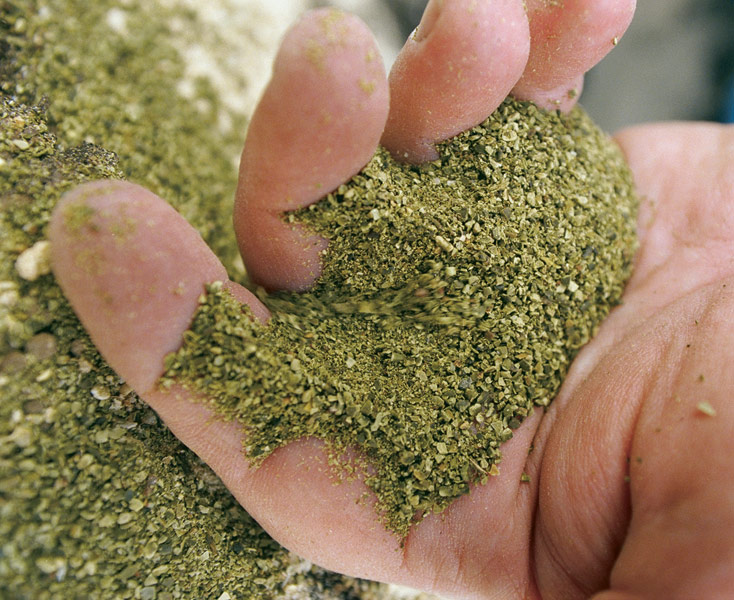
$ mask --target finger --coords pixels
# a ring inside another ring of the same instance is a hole
[[[234,215],[235,233],[249,274],[253,281],[270,289],[304,290],[320,275],[320,256],[326,245],[325,240],[295,224],[285,222],[281,214],[313,203],[358,172],[369,160],[375,151],[387,116],[388,92],[384,68],[373,37],[365,25],[355,17],[332,9],[308,12],[286,35],[274,64],[273,75],[251,120],[241,161]]]
[[[331,464],[323,443],[313,439],[300,439],[276,450],[256,469],[251,468],[243,451],[243,434],[239,424],[223,422],[197,398],[182,388],[174,388],[166,392],[152,391],[143,398],[152,406],[175,435],[210,466],[249,514],[280,544],[299,555],[329,570],[370,579],[396,581],[402,578],[400,543],[378,520],[374,496],[360,478],[340,477]]]
[[[281,543],[326,566],[364,576],[396,579],[400,564],[399,541],[380,524],[374,506],[374,496],[360,480],[345,481],[338,486],[322,444],[313,440],[302,440],[275,451],[258,470],[251,469],[243,452],[242,428],[236,423],[219,421],[202,399],[179,385],[165,391],[155,384],[164,371],[164,357],[179,347],[207,283],[226,279],[226,271],[193,228],[165,202],[142,187],[124,182],[95,182],[75,189],[60,201],[52,217],[49,231],[54,275],[92,339],[112,368],[158,413],[172,432],[210,466],[247,510]],[[261,321],[268,319],[268,311],[247,290],[231,282],[226,285],[237,299],[248,304]]]
[[[205,284],[215,281],[228,281],[226,271],[195,230],[168,204],[144,188],[127,182],[102,181],[82,185],[66,195],[56,207],[49,229],[54,272],[59,283],[99,350],[118,373],[139,393],[148,392],[163,372],[163,356],[179,347],[182,333],[188,328]],[[267,320],[268,310],[248,291],[236,285],[237,293],[260,319]]]
[[[636,6],[636,0],[565,0],[561,1],[527,0],[527,5],[531,42],[530,53],[524,72],[512,91],[513,96],[519,99],[534,101],[545,108],[567,110],[571,108],[580,94],[584,74],[597,63],[613,48],[629,26]]]
[[[495,0],[479,2],[475,0],[431,0],[416,31],[411,35],[396,60],[389,76],[391,102],[389,116],[381,143],[399,159],[416,163],[435,159],[437,155],[434,145],[483,121],[504,99],[522,74],[529,51],[528,23],[521,0]]]

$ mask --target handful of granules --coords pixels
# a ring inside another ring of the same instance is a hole
[[[318,203],[284,217],[305,224],[329,240],[322,277],[308,293],[260,295],[273,314],[267,326],[260,325],[218,283],[208,287],[180,350],[168,356],[162,386],[178,381],[203,394],[214,411],[243,425],[247,457],[255,467],[277,448],[307,435],[326,441],[337,464],[342,450],[355,446],[370,469],[364,480],[377,496],[377,506],[385,526],[403,538],[420,516],[440,511],[475,484],[499,475],[500,447],[536,406],[547,407],[558,391],[571,361],[621,296],[636,246],[635,228],[637,203],[630,172],[617,146],[578,107],[567,115],[542,110],[532,104],[508,100],[482,124],[440,145],[438,160],[419,166],[398,163],[382,148],[359,174]]]

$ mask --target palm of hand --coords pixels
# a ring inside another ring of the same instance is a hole
[[[401,582],[456,597],[581,597],[611,587],[604,600],[632,597],[633,592],[652,597],[715,597],[731,586],[732,549],[727,536],[733,521],[732,467],[726,453],[734,418],[726,399],[734,381],[727,370],[732,302],[728,298],[732,238],[729,207],[734,200],[734,134],[703,126],[657,127],[627,131],[620,138],[645,201],[641,218],[642,244],[635,273],[623,300],[575,362],[555,404],[545,416],[531,416],[503,450],[503,474],[412,530],[402,551],[377,520],[370,506],[355,503],[365,489],[359,481],[334,487],[320,444],[304,439],[277,452],[253,473],[241,455],[241,437],[237,426],[210,421],[208,410],[196,403],[181,411],[184,390],[167,395],[154,390],[162,355],[179,344],[202,284],[227,275],[170,209],[138,188],[116,188],[99,200],[104,213],[119,210],[121,194],[127,207],[146,211],[149,228],[166,228],[170,236],[139,237],[137,254],[110,257],[112,277],[79,273],[73,263],[75,244],[57,215],[51,231],[56,275],[105,357],[162,416],[174,432],[213,467],[246,508],[284,545],[332,569],[381,580]],[[250,269],[273,286],[288,280],[295,288],[309,285],[308,273],[294,271],[289,262],[305,250],[302,238],[278,233],[277,213],[316,201],[322,192],[301,186],[294,200],[280,189],[285,205],[273,204],[272,181],[303,178],[303,169],[284,174],[279,160],[293,143],[326,129],[332,114],[302,125],[300,131],[282,126],[290,105],[266,96],[255,118],[245,152],[240,190],[246,190],[235,222]],[[486,116],[485,94],[492,92],[498,103],[506,92],[489,76],[484,87],[468,90],[459,115],[416,124],[409,111],[389,118],[384,142],[416,159],[430,157],[431,141],[452,135]],[[326,187],[337,185],[367,161],[379,137],[386,114],[378,83],[357,130],[338,119],[333,134],[348,139],[339,158],[315,165]],[[580,51],[586,62],[575,69],[549,69],[557,78],[523,76],[514,93],[542,101],[553,94],[542,91],[577,78],[602,55],[593,48]],[[185,282],[178,306],[145,297],[151,281]],[[281,98],[304,84],[296,74],[282,75],[295,61],[278,62],[270,94]],[[231,283],[232,292],[264,319],[267,312],[244,290]],[[586,4],[603,13],[602,2],[573,2],[568,14],[578,22]],[[256,230],[272,232],[273,248],[251,246]],[[408,55],[407,77],[430,79],[425,67],[412,74]],[[540,65],[548,52],[531,50],[531,64]],[[696,408],[707,401],[718,413],[710,418]],[[147,302],[130,310],[131,289]],[[399,108],[408,86],[398,86],[394,98]],[[587,31],[581,26],[570,34],[570,46]],[[618,15],[612,29],[621,33],[627,23]],[[509,11],[521,4],[507,0],[496,10]],[[506,75],[511,88],[524,67]],[[306,516],[293,508],[306,504],[314,508]],[[416,65],[431,65],[429,49]],[[313,253],[307,270],[318,271]],[[528,484],[519,483],[523,471],[531,477]],[[327,40],[334,30],[320,25]],[[427,25],[438,18],[428,9]],[[434,39],[443,33],[434,23]],[[512,38],[497,42],[512,47]]]

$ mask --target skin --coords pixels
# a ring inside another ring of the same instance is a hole
[[[177,346],[204,284],[227,276],[195,232],[160,199],[134,184],[102,182],[83,186],[61,200],[50,227],[54,272],[103,356],[160,415],[178,437],[212,466],[243,506],[284,546],[330,569],[378,580],[402,583],[451,598],[544,598],[612,600],[728,598],[734,586],[734,461],[730,458],[734,433],[734,371],[729,367],[734,353],[734,128],[707,124],[650,124],[623,131],[616,137],[632,167],[643,202],[639,223],[641,245],[624,298],[576,359],[552,408],[529,417],[503,449],[502,474],[416,526],[402,545],[381,526],[369,502],[356,502],[367,490],[359,480],[335,485],[320,442],[306,439],[279,449],[257,471],[248,468],[237,424],[219,422],[180,387],[166,393],[155,390],[164,355]],[[365,164],[380,138],[394,141],[393,152],[416,156],[449,131],[474,125],[440,109],[443,91],[423,82],[420,60],[438,60],[430,37],[438,32],[445,52],[480,44],[485,25],[466,28],[471,14],[459,0],[429,7],[427,37],[406,44],[405,71],[386,80],[365,57],[375,46],[364,26],[352,17],[342,16],[356,43],[330,45],[324,12],[309,13],[289,32],[245,144],[234,223],[248,267],[260,263],[259,280],[272,288],[304,289],[314,280],[325,243],[265,218],[313,202]],[[506,46],[509,57],[528,47],[528,66],[512,82],[508,70],[482,75],[493,85],[466,89],[478,123],[497,106],[483,95],[487,89],[514,89],[520,95],[546,102],[548,89],[578,81],[628,25],[635,2],[567,1],[561,10],[528,1],[528,22],[515,28]],[[70,205],[93,209],[83,240],[63,216]],[[315,133],[321,136],[311,152],[286,154],[289,146],[267,133],[285,131],[298,145]],[[302,57],[313,38],[329,48],[323,72]],[[245,289],[227,284],[265,322],[267,313]],[[430,127],[412,120],[435,101]],[[375,85],[367,99],[358,79],[373,76]],[[281,177],[287,190],[277,197],[269,190]],[[422,85],[423,97],[416,105],[408,88]],[[298,88],[298,103],[277,91]],[[334,113],[334,121],[319,121],[321,109]],[[713,417],[698,409],[704,401],[717,412]],[[298,117],[283,124],[282,115],[297,109]],[[258,232],[246,224],[247,218],[260,219]],[[386,102],[388,85],[393,98],[388,115]],[[94,262],[83,251],[97,252]]]

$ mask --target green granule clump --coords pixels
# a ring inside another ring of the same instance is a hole
[[[503,444],[535,406],[547,407],[557,392],[572,359],[621,296],[636,246],[635,227],[637,202],[630,173],[617,147],[578,107],[568,115],[544,111],[531,104],[507,100],[487,121],[441,145],[439,160],[418,167],[399,164],[381,148],[363,171],[322,201],[287,216],[288,221],[304,223],[330,240],[321,278],[309,293],[262,296],[274,316],[267,326],[258,325],[220,285],[210,286],[179,351],[169,356],[163,385],[179,379],[206,396],[213,408],[225,418],[239,420],[246,434],[245,452],[256,466],[278,447],[308,435],[327,441],[335,456],[348,447],[357,447],[373,470],[365,482],[375,492],[385,525],[403,537],[417,517],[440,510],[497,471]]]

